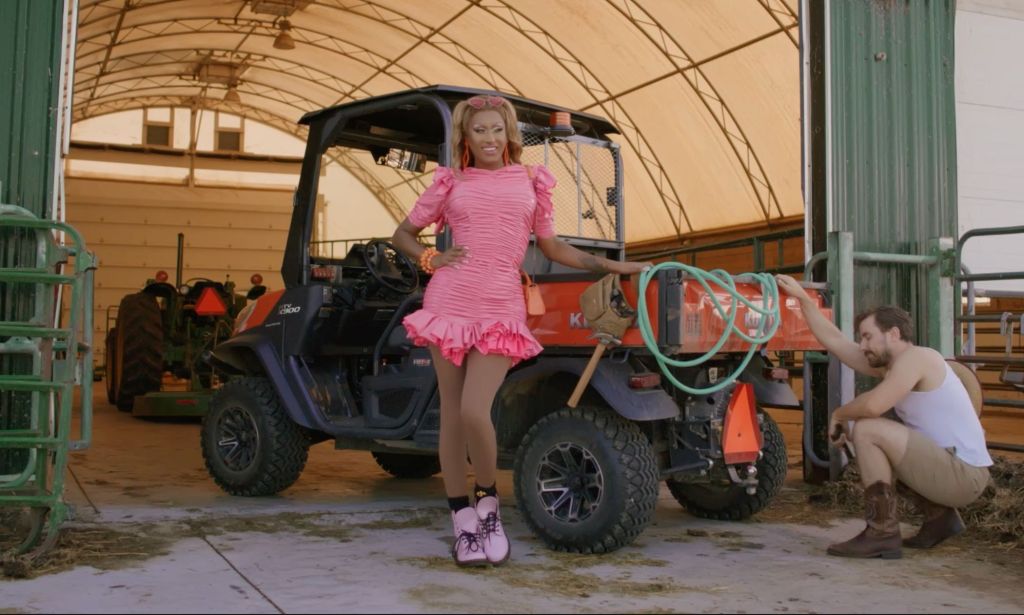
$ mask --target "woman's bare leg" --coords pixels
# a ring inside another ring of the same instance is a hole
[[[473,349],[466,357],[466,369],[461,398],[462,406],[461,412],[463,433],[468,446],[477,484],[488,488],[496,482],[497,448],[495,431],[491,415],[491,410],[496,393],[504,380],[510,365],[509,359],[501,355],[485,355]]]
[[[466,366],[459,367],[444,358],[438,347],[431,345],[430,349],[438,379],[440,398],[440,424],[439,457],[446,494],[449,498],[468,496],[466,480],[468,467],[467,460],[467,449],[461,415],[463,385],[466,375]]]

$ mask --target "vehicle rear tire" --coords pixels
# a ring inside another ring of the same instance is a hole
[[[127,412],[133,408],[135,396],[160,390],[163,371],[163,327],[160,309],[155,296],[141,292],[125,296],[120,302],[118,312],[115,360],[116,404],[119,410]]]
[[[565,408],[538,421],[524,437],[516,456],[513,476],[517,505],[527,525],[554,550],[584,553],[600,553],[614,551],[632,542],[651,521],[658,495],[659,475],[651,444],[637,426],[607,408]]]
[[[750,517],[766,507],[783,486],[787,471],[787,453],[783,437],[776,423],[769,415],[760,413],[763,439],[763,456],[755,464],[759,481],[757,490],[753,495],[747,494],[744,487],[732,483],[717,485],[685,483],[670,479],[665,482],[675,499],[696,517],[723,520],[742,520]]]
[[[421,479],[428,478],[436,474],[441,470],[439,458],[435,456],[379,452],[372,452],[372,456],[379,466],[386,472],[397,478],[404,479]]]
[[[218,486],[231,495],[242,496],[263,496],[275,494],[291,486],[300,476],[308,457],[309,441],[300,427],[290,419],[269,381],[261,377],[246,377],[231,381],[218,390],[211,399],[208,412],[203,420],[201,432],[201,448],[207,470]]]
[[[116,362],[117,344],[117,328],[116,326],[109,329],[105,341],[105,385],[108,402],[113,405],[116,405],[117,397],[117,382],[116,378],[117,374]]]

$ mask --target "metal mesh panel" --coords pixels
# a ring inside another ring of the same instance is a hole
[[[559,181],[552,195],[555,213],[555,228],[558,235],[615,241],[621,239],[618,227],[617,206],[619,202],[617,191],[615,163],[612,150],[589,140],[570,137],[547,139],[544,134],[524,130],[522,163],[529,165],[544,164]]]

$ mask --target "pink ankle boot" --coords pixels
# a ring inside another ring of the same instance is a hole
[[[452,513],[452,518],[455,537],[455,542],[452,547],[452,555],[457,565],[461,567],[474,566],[487,566],[488,562],[483,546],[479,519],[474,508],[468,507]]]
[[[483,547],[487,560],[494,565],[501,565],[509,559],[510,553],[510,545],[501,523],[498,498],[494,496],[486,496],[479,499],[476,504],[476,513],[480,520]]]

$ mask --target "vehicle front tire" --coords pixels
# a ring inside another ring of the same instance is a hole
[[[261,377],[246,377],[228,382],[211,399],[208,412],[203,420],[201,435],[201,448],[206,467],[216,484],[229,494],[239,496],[265,496],[275,494],[291,486],[300,476],[308,457],[309,441],[299,426],[289,418],[269,380]]]
[[[644,530],[653,516],[659,488],[659,474],[650,442],[635,424],[606,408],[566,408],[540,419],[529,431],[517,451],[513,476],[517,505],[528,526],[550,546],[556,550],[583,553],[600,553],[613,551],[630,543]]]

